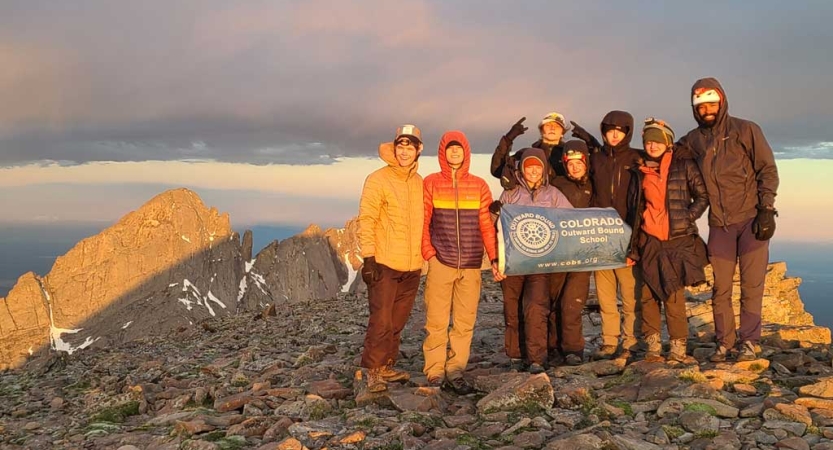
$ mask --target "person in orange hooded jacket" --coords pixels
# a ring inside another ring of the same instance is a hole
[[[471,393],[472,389],[462,376],[468,362],[472,337],[481,290],[481,270],[484,247],[493,266],[497,267],[496,232],[489,213],[492,197],[489,187],[483,179],[469,173],[471,150],[466,136],[461,131],[448,131],[440,138],[438,157],[441,171],[427,176],[424,181],[424,223],[422,236],[422,255],[429,265],[425,288],[426,326],[427,336],[423,345],[425,361],[424,371],[431,385],[440,385],[461,395]],[[449,314],[453,323],[449,332]]]

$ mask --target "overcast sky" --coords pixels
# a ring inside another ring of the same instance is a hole
[[[833,88],[833,2],[828,1],[574,2],[530,1],[244,1],[47,1],[0,2],[0,223],[88,221],[113,222],[167,188],[183,186],[196,190],[207,204],[230,213],[234,225],[276,224],[337,226],[356,214],[363,179],[381,164],[377,157],[378,142],[390,140],[397,125],[410,122],[422,127],[426,148],[420,171],[424,175],[437,170],[436,143],[444,130],[461,129],[468,135],[476,153],[471,170],[489,180],[495,197],[500,193],[497,181],[487,175],[489,154],[499,139],[519,117],[526,116],[530,131],[519,139],[519,147],[537,139],[536,124],[547,112],[558,110],[599,136],[599,120],[611,109],[629,110],[638,122],[649,115],[665,119],[681,135],[695,126],[688,97],[694,80],[711,75],[720,79],[730,99],[730,114],[759,122],[777,155],[781,179],[777,239],[833,241],[833,228],[807,224],[833,222],[833,196],[810,194],[833,190]]]
[[[462,129],[468,133],[476,152],[487,153],[518,117],[527,115],[531,130],[523,139],[534,141],[534,125],[547,111],[559,111],[598,134],[599,119],[610,109],[630,110],[638,121],[650,115],[665,118],[680,135],[695,125],[689,106],[689,87],[698,77],[716,76],[727,90],[732,114],[758,121],[781,159],[797,157],[833,158],[833,90],[828,86],[833,73],[833,1],[640,2],[374,1],[63,1],[27,0],[0,4],[0,167],[49,160],[66,165],[97,161],[200,160],[261,164],[330,164],[339,156],[375,155],[377,143],[391,137],[397,124],[411,121],[423,128],[429,154],[444,129]]]

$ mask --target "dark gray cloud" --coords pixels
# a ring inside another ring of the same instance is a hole
[[[0,166],[44,160],[65,162],[201,159],[259,164],[317,164],[331,162],[334,156],[375,155],[377,143],[391,137],[395,125],[411,121],[423,127],[429,154],[445,129],[464,129],[477,152],[491,152],[496,141],[519,116],[527,116],[531,136],[538,118],[551,110],[561,111],[596,133],[600,117],[612,109],[627,109],[639,120],[648,116],[663,117],[681,134],[695,125],[688,106],[688,90],[695,79],[715,75],[727,89],[733,114],[758,121],[781,157],[831,157],[822,143],[833,142],[833,91],[826,86],[833,69],[833,3],[762,1],[751,4],[710,2],[691,4],[624,3],[478,2],[476,6],[447,2],[346,2],[332,1],[231,3],[217,0],[172,2],[33,1],[0,5]]]

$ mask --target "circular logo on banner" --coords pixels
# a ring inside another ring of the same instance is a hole
[[[519,252],[528,257],[540,257],[548,253],[555,247],[558,238],[558,234],[555,230],[555,224],[536,213],[533,217],[523,216],[517,218],[512,222],[510,237],[513,244]]]

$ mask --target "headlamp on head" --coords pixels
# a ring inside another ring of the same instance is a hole
[[[662,120],[661,120],[650,117],[645,119],[642,134],[643,142],[658,142],[669,146],[673,144],[676,135],[668,124]]]

